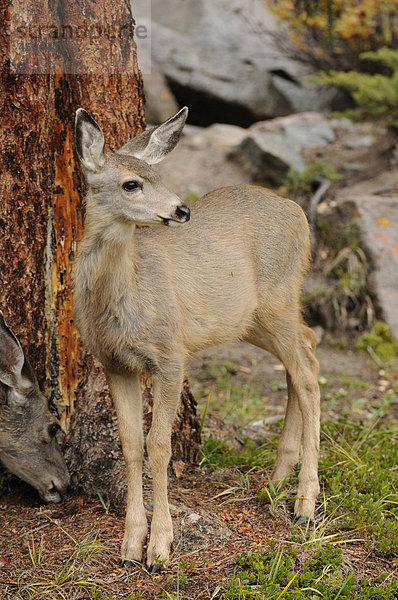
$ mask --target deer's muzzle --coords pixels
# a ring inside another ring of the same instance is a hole
[[[188,222],[190,219],[190,211],[189,207],[184,204],[179,205],[181,206],[177,206],[175,213],[177,218],[183,222]]]

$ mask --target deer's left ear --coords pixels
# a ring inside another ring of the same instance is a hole
[[[145,161],[149,164],[155,164],[161,161],[169,152],[173,150],[180,138],[188,113],[188,108],[184,107],[172,117],[160,125],[150,130],[143,132],[119,149],[117,153],[126,154]]]
[[[77,153],[82,167],[88,171],[95,172],[101,169],[105,162],[104,146],[105,142],[101,129],[88,112],[81,108],[76,111],[75,128],[75,144]]]

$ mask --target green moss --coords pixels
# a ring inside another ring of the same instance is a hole
[[[325,287],[318,287],[313,289],[302,295],[301,301],[303,306],[307,306],[312,304],[315,302],[320,300],[328,295],[329,289]]]
[[[353,572],[347,570],[343,563],[343,550],[329,544],[311,553],[301,554],[296,547],[285,547],[269,551],[249,552],[238,556],[238,564],[230,581],[224,583],[224,593],[223,598],[230,600],[247,600],[254,597],[276,600],[283,598],[294,600],[310,600],[322,598],[326,600],[347,600],[357,596],[363,599],[374,600],[380,598],[391,599],[395,598],[398,587],[397,581],[384,585],[372,585],[367,578],[357,581]]]
[[[301,173],[291,169],[288,173],[283,185],[286,189],[288,193],[293,194],[303,192],[310,192],[313,181],[321,177],[331,181],[335,181],[341,178],[333,166],[327,163],[320,161],[315,161],[308,164],[307,168]]]
[[[199,194],[196,192],[190,191],[188,194],[183,200],[186,205],[189,205],[195,202],[200,198],[200,194]]]
[[[387,555],[398,552],[398,541],[395,533],[398,516],[398,497],[395,470],[398,459],[398,432],[393,424],[389,430],[374,422],[367,427],[347,422],[346,418],[342,418],[336,423],[326,422],[322,428],[321,454],[319,468],[321,486],[326,485],[328,499],[327,513],[339,518],[339,529],[360,532],[360,537],[365,539],[365,543],[373,546],[375,552],[380,555]]]
[[[356,345],[356,348],[361,351],[367,352],[370,347],[377,357],[386,362],[394,358],[398,357],[398,344],[394,337],[391,333],[388,326],[384,323],[378,320],[375,324],[370,333],[363,334]]]

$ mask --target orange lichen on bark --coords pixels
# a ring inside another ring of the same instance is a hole
[[[69,430],[70,417],[74,410],[75,390],[81,376],[80,368],[81,344],[74,322],[72,278],[72,269],[77,245],[82,229],[82,214],[79,190],[73,178],[73,172],[76,168],[73,147],[72,126],[69,115],[65,115],[62,107],[56,107],[54,130],[56,143],[55,152],[55,164],[52,197],[52,234],[51,297],[55,316],[53,345],[56,349],[59,360],[57,361],[59,394],[58,404],[62,424]],[[63,76],[55,76],[55,93],[59,92],[63,96],[69,91]]]

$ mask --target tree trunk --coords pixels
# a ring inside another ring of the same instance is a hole
[[[59,413],[62,424],[69,433],[68,457],[77,487],[88,493],[96,493],[94,487],[102,488],[93,478],[87,486],[82,486],[80,474],[90,472],[92,451],[98,456],[99,469],[93,473],[104,482],[104,490],[121,498],[123,486],[118,484],[124,467],[121,463],[113,409],[100,367],[83,349],[73,322],[73,295],[71,275],[75,253],[82,232],[84,207],[81,202],[84,192],[83,179],[73,151],[73,127],[75,110],[81,106],[87,109],[101,125],[112,151],[144,128],[142,80],[137,64],[130,7],[126,0],[84,1],[84,9],[78,0],[58,3],[54,0],[0,0],[0,104],[2,111],[2,128],[0,132],[0,165],[2,184],[0,210],[0,271],[1,275],[0,304],[10,325],[18,336],[35,369],[42,388]],[[173,459],[196,462],[198,435],[193,445],[176,431],[180,441],[173,445],[179,452]],[[180,424],[192,422],[198,432],[194,400],[184,405]],[[106,460],[112,447],[116,449],[111,466]],[[107,435],[92,431],[93,426],[103,427]]]

